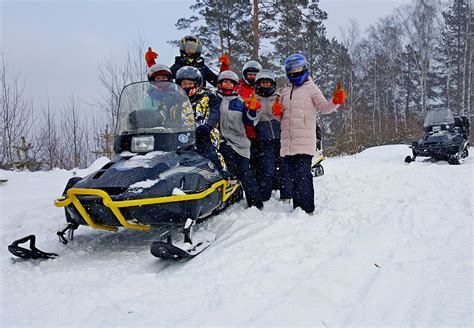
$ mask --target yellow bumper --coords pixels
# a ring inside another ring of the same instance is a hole
[[[60,207],[65,207],[72,203],[87,224],[93,228],[109,231],[117,231],[118,227],[105,225],[95,223],[82,205],[77,195],[93,195],[102,198],[103,204],[111,210],[120,224],[124,227],[130,229],[146,231],[150,229],[150,225],[143,225],[131,223],[127,221],[121,212],[120,208],[177,202],[201,199],[218,190],[222,193],[222,202],[226,201],[240,186],[237,182],[230,191],[225,180],[220,180],[212,185],[210,188],[198,193],[192,194],[177,195],[162,197],[141,199],[137,200],[130,200],[114,201],[104,190],[96,189],[72,188],[68,190],[65,197],[60,197],[54,201],[55,206]]]

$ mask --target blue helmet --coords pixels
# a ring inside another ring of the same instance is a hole
[[[306,58],[301,54],[291,54],[285,61],[285,69],[286,75],[291,83],[296,86],[301,86],[307,79],[309,75],[309,71],[308,71]]]

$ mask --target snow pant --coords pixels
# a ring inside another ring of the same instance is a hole
[[[268,140],[259,140],[260,168],[261,175],[257,177],[259,184],[262,200],[265,201],[270,200],[272,189],[280,189],[280,198],[285,199],[291,198],[291,181],[287,175],[287,171],[279,154],[280,152],[280,139],[272,139]]]
[[[220,162],[216,147],[212,144],[209,138],[205,139],[207,140],[196,140],[195,145],[195,149],[198,154],[208,159],[220,170],[222,169],[222,163]]]
[[[230,174],[238,179],[242,184],[245,194],[247,201],[249,207],[255,206],[261,208],[263,204],[259,193],[256,179],[250,167],[248,159],[240,155],[236,152],[228,145],[224,141],[221,145],[220,149],[225,161]]]
[[[313,212],[315,208],[314,199],[313,177],[311,173],[311,166],[312,156],[304,154],[297,154],[299,155],[287,156],[284,157],[292,184],[293,188],[293,192],[292,199],[294,208],[301,207],[305,212],[309,213]]]
[[[257,180],[259,180],[262,173],[261,169],[261,165],[260,163],[261,159],[260,146],[259,147],[260,141],[256,138],[252,138],[250,139],[249,139],[251,143],[250,152],[250,162],[249,160],[251,170],[252,170]]]

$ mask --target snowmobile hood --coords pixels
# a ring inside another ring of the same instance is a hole
[[[174,193],[185,192],[194,192],[195,184],[191,186],[186,181],[190,180],[192,175],[197,174],[210,179],[214,182],[218,180],[218,175],[213,167],[205,164],[205,160],[193,151],[188,151],[180,154],[167,152],[153,152],[143,155],[128,153],[123,153],[119,156],[107,164],[101,169],[87,176],[75,184],[73,188],[100,189],[106,191],[114,200],[125,199],[136,199],[140,198],[170,196]]]

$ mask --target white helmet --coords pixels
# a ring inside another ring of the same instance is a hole
[[[262,68],[261,64],[256,61],[252,60],[247,62],[246,62],[242,70],[242,76],[245,82],[250,85],[253,86],[254,80],[248,80],[247,78],[247,74],[250,73],[254,73],[256,74],[262,70]]]
[[[217,79],[218,83],[217,88],[218,86],[218,92],[225,96],[228,96],[237,94],[237,92],[239,85],[239,80],[238,75],[234,72],[230,70],[225,70],[227,71],[223,71],[219,74]],[[220,83],[224,80],[228,80],[232,81],[233,85],[232,89],[223,88],[222,84]]]
[[[148,80],[151,81],[149,82],[154,81],[154,77],[157,75],[164,75],[168,77],[168,81],[172,81],[172,73],[169,67],[163,64],[155,64],[150,67],[147,72]]]

